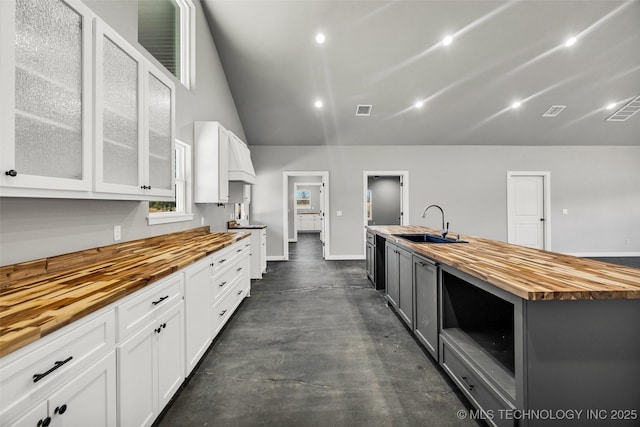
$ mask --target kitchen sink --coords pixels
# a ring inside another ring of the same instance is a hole
[[[432,234],[394,234],[393,236],[409,240],[416,243],[469,243],[461,240],[450,239],[444,238],[440,236]]]

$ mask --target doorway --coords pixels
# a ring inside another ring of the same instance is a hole
[[[516,172],[508,171],[507,176],[507,211],[508,243],[520,245],[538,249],[550,250],[550,172]]]
[[[323,260],[329,256],[329,216],[324,213],[328,211],[329,189],[328,171],[284,171],[283,179],[283,260],[290,260],[289,244],[296,245],[300,237],[304,239],[303,245],[318,245],[318,252]]]
[[[410,224],[409,213],[409,176],[408,171],[363,171],[363,226],[374,225],[406,225]],[[363,244],[363,254],[366,250],[366,244],[364,226],[362,238]]]

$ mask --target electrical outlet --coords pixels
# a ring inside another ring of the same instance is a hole
[[[119,225],[115,225],[113,231],[113,235],[114,241],[120,241],[121,239],[121,226]]]
[[[568,213],[568,209],[562,209],[562,213],[563,215],[567,215]]]
[[[337,211],[336,214],[338,217],[342,216],[343,212],[341,211]]]

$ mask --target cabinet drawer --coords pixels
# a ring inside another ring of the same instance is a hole
[[[177,274],[161,281],[137,292],[132,298],[116,306],[118,329],[117,340],[121,341],[153,318],[172,306],[179,300],[183,298],[183,292],[184,274]]]
[[[500,414],[500,410],[512,410],[516,407],[501,396],[498,391],[493,388],[483,379],[481,374],[471,367],[462,355],[460,354],[443,339],[441,339],[442,350],[441,357],[441,363],[444,369],[452,378],[477,409],[481,409],[486,414],[485,419],[489,425],[501,426],[514,426],[514,419],[501,419]]]
[[[238,278],[242,276],[245,268],[244,259],[243,257],[239,257],[230,265],[228,265],[226,269],[215,276],[213,282],[213,289],[212,291],[214,304],[237,282]]]
[[[115,318],[113,309],[107,312],[78,321],[26,347],[20,352],[23,356],[11,361],[7,360],[11,355],[4,359],[0,371],[0,400],[2,404],[0,419],[0,425],[4,425],[5,417],[8,411],[15,413],[12,409],[15,405],[21,406],[21,402],[30,405],[46,393],[56,390],[67,381],[75,377],[90,363],[115,348]]]
[[[366,233],[367,242],[375,246],[375,235],[371,233]]]
[[[214,253],[212,259],[212,265],[214,270],[214,274],[225,269],[228,265],[232,263],[240,257],[240,255],[245,248],[245,243],[250,245],[250,239],[244,239],[226,248]]]

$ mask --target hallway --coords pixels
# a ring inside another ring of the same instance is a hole
[[[382,292],[374,290],[366,278],[363,261],[325,261],[321,259],[321,247],[317,234],[300,234],[298,243],[291,243],[291,260],[287,262],[270,262],[264,279],[252,282],[252,296],[246,300],[221,334],[158,425],[163,426],[403,426],[477,426],[474,421],[457,419],[456,413],[466,405],[430,357],[425,354],[400,321],[386,305]]]

